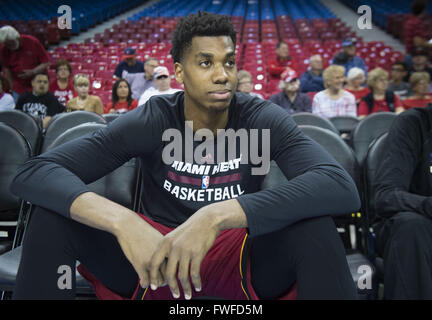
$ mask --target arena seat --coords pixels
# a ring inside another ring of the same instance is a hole
[[[304,125],[299,128],[308,136],[324,147],[341,165],[351,176],[357,185],[361,193],[361,187],[360,168],[357,162],[354,154],[350,147],[335,133],[319,127]],[[341,234],[345,246],[347,250],[347,262],[356,286],[362,274],[358,272],[359,265],[368,265],[372,271],[372,277],[375,278],[375,267],[366,257],[363,252],[361,245],[357,245],[354,251],[349,242],[348,244],[345,235]],[[270,171],[265,178],[261,188],[267,188],[276,187],[287,180],[275,161],[271,161]],[[373,299],[377,293],[374,290],[358,289],[358,294],[361,299]],[[353,219],[349,219],[350,213],[346,213],[348,219],[344,219],[345,216],[338,216],[333,218],[338,226],[342,223],[346,230],[346,222]],[[361,240],[359,237],[358,242],[360,244]],[[343,233],[347,234],[348,230]]]
[[[337,134],[338,135],[340,134],[337,128],[332,124],[330,120],[314,114],[305,112],[299,112],[301,113],[296,113],[292,115],[292,119],[296,122],[297,125],[310,125],[320,127],[331,131]]]
[[[32,157],[39,152],[42,135],[41,125],[40,121],[37,120],[28,114],[17,110],[5,110],[0,112],[0,121],[9,125],[13,127],[19,131],[26,138],[30,145]]]
[[[45,152],[50,146],[54,140],[67,130],[81,124],[89,122],[93,122],[101,124],[107,124],[104,118],[98,114],[92,112],[84,111],[74,111],[76,112],[58,114],[53,117],[46,129],[46,132],[43,141],[42,145],[41,152]]]
[[[373,141],[384,133],[388,131],[397,115],[391,112],[381,112],[377,113],[371,114],[361,120],[355,129],[352,136],[353,145],[354,151],[360,164],[362,166],[370,145]]]
[[[139,211],[140,182],[139,175],[139,161],[134,158],[112,172],[96,181],[88,184],[91,191],[97,193],[134,211]],[[17,246],[7,253],[0,256],[0,290],[10,293],[13,289],[17,273],[22,250],[21,243],[17,243]],[[106,124],[96,123],[84,123],[68,130],[56,138],[47,150],[58,146],[62,144],[104,128]],[[76,289],[78,294],[91,294],[93,291],[92,287],[77,272]],[[31,213],[29,213],[23,220],[29,221]],[[20,213],[24,216],[26,213]]]
[[[0,238],[0,253],[8,250],[12,245],[12,236],[14,233],[19,215],[24,209],[25,204],[18,197],[11,193],[10,189],[10,185],[19,167],[31,157],[31,150],[30,145],[23,135],[17,130],[5,123],[0,122],[0,143],[1,147],[0,158],[0,230],[7,233],[6,239]]]

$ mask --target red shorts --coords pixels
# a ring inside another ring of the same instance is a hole
[[[232,300],[259,300],[251,284],[250,271],[250,260],[248,255],[250,243],[245,229],[230,229],[221,231],[214,243],[203,260],[201,265],[200,272],[202,284],[202,288],[201,292],[195,292],[192,288],[192,298],[203,296],[217,297]],[[79,273],[94,287],[96,296],[100,299],[121,300],[174,300],[170,290],[169,286],[161,287],[154,291],[149,288],[144,289],[138,284],[133,296],[129,298],[122,297],[108,289],[97,279],[81,264],[78,268]],[[147,217],[140,214],[143,219],[164,235],[175,229],[160,224]],[[296,299],[297,291],[295,283],[288,293],[280,299],[287,300]],[[181,295],[179,299],[185,299],[182,290],[180,290]]]

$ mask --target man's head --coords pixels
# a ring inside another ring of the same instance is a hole
[[[278,42],[276,46],[276,53],[278,58],[281,59],[288,59],[290,56],[289,47],[287,43],[283,42]]]
[[[125,60],[128,66],[133,67],[136,63],[136,53],[135,49],[131,48],[126,48],[124,49],[123,60]]]
[[[343,50],[348,56],[353,57],[355,56],[356,50],[356,39],[354,38],[347,38],[342,41],[342,46]]]
[[[63,80],[67,80],[70,78],[72,71],[72,69],[68,61],[64,59],[59,59],[56,63],[56,68],[55,66],[57,77],[57,78]]]
[[[47,93],[49,88],[49,77],[47,73],[45,72],[39,72],[34,75],[31,82],[33,90],[33,93],[37,95],[43,95]]]
[[[414,65],[418,67],[416,68],[421,68],[423,69],[426,65],[428,57],[428,53],[426,49],[422,47],[415,47],[412,54],[412,60]]]
[[[316,55],[311,56],[309,61],[310,65],[312,71],[322,71],[323,67],[323,61],[321,55],[318,54]]]
[[[153,78],[156,86],[159,91],[165,91],[170,89],[170,81],[171,81],[168,69],[164,66],[159,66],[154,69],[154,71]]]
[[[398,82],[403,80],[406,76],[408,73],[408,66],[406,62],[402,61],[398,61],[393,64],[391,70],[391,80],[394,81]]]
[[[281,76],[280,89],[284,90],[286,94],[292,94],[297,93],[300,87],[300,83],[297,72],[293,69],[289,68],[288,69],[283,72],[282,72]]]
[[[3,43],[5,47],[12,51],[17,50],[19,49],[20,43],[20,35],[18,31],[14,28],[11,26],[5,26],[1,28],[0,29],[0,43]]]
[[[154,71],[156,67],[158,67],[159,64],[157,59],[152,57],[150,57],[145,61],[144,66],[145,73],[147,78],[150,79],[153,77]]]
[[[412,13],[416,16],[421,16],[425,13],[427,6],[427,5],[426,1],[422,0],[417,0],[412,2],[411,9]]]
[[[237,79],[237,71],[235,57],[236,32],[227,16],[198,12],[198,14],[191,14],[179,21],[173,35],[171,52],[175,65],[175,72],[176,80],[184,85],[185,91],[185,101],[192,106],[208,111],[217,112],[224,112],[228,107],[235,92]]]
[[[238,77],[237,75],[238,80],[237,87],[237,91],[242,92],[248,94],[252,91],[253,85],[252,76],[249,72],[245,70],[242,70],[238,72]]]

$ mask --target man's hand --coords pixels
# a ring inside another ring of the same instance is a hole
[[[18,75],[19,78],[28,79],[26,78],[31,78],[34,74],[34,70],[32,69],[28,69],[24,70],[19,74]]]
[[[120,224],[114,235],[115,235],[120,245],[123,252],[136,271],[140,279],[140,283],[142,287],[149,287],[149,274],[152,257],[164,236],[155,229],[151,227],[142,219],[137,215],[129,218]],[[162,286],[165,282],[163,276],[159,269],[155,271],[155,278]],[[160,267],[164,267],[163,262]]]
[[[189,281],[189,267],[191,280],[196,292],[201,291],[202,287],[200,272],[201,264],[205,256],[213,244],[219,232],[225,229],[247,227],[246,215],[237,200],[233,199],[212,204],[204,207],[199,210],[180,226],[166,235],[159,245],[151,259],[150,276],[151,288],[154,290],[161,285],[159,270],[164,269],[164,277],[170,287],[172,293],[175,298],[180,298],[180,293],[176,277],[178,269],[178,276],[186,299],[190,299],[192,295],[191,285]],[[166,270],[163,266],[167,257]]]

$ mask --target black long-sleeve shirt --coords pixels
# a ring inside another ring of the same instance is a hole
[[[432,111],[432,106],[430,105],[426,108],[414,108],[406,111],[398,116],[394,121],[386,139],[385,151],[382,161],[377,170],[376,181],[374,188],[376,190],[375,209],[377,215],[386,218],[398,212],[407,211],[416,212],[428,217],[432,218]]]
[[[88,190],[86,184],[99,179],[133,157],[140,157],[144,165],[142,178],[144,185],[142,195],[145,212],[156,221],[174,227],[182,223],[200,208],[214,202],[236,198],[246,214],[250,236],[254,236],[274,231],[306,218],[327,215],[347,214],[359,210],[360,202],[356,186],[348,174],[323,148],[302,133],[288,114],[278,106],[268,101],[240,94],[234,96],[229,107],[229,118],[226,129],[270,129],[270,144],[269,148],[271,159],[275,160],[289,181],[275,188],[259,190],[265,175],[251,175],[251,169],[261,166],[250,161],[246,164],[239,161],[240,157],[250,159],[251,142],[245,155],[237,143],[236,158],[226,159],[225,163],[199,165],[195,162],[176,161],[169,165],[162,161],[163,148],[172,142],[162,140],[163,131],[172,128],[180,130],[184,139],[185,118],[184,113],[184,91],[173,94],[153,97],[144,105],[126,114],[94,134],[62,145],[29,161],[21,167],[11,186],[13,192],[26,200],[69,217],[71,205],[76,197]],[[212,154],[202,155],[209,159],[217,159],[217,146]],[[261,155],[266,146],[261,143],[258,147]],[[201,142],[194,142],[193,146],[194,152]],[[181,158],[186,159],[184,148]],[[218,140],[213,139],[215,147]],[[228,155],[227,147],[224,155]]]

